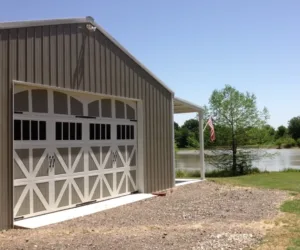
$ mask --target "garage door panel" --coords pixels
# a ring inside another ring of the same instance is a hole
[[[35,187],[33,194],[33,212],[36,213],[48,210],[49,208],[49,201],[46,200],[47,197],[48,199],[49,194],[49,190],[47,190],[47,188],[40,186],[40,188]],[[46,183],[45,182],[45,186],[47,186],[50,184]],[[40,189],[41,187],[43,191],[43,194]]]
[[[23,190],[20,185],[20,187],[15,187],[14,191],[18,193],[22,192],[22,193],[19,198],[15,207],[15,212],[16,212],[15,216],[17,217],[22,216],[29,214],[30,214],[30,195],[29,190],[26,186]],[[17,189],[21,188],[20,189],[20,190]]]
[[[96,175],[94,176],[89,176],[89,200],[101,199],[100,198],[100,189],[101,181],[100,176]]]
[[[74,173],[84,172],[84,157],[82,148],[71,148],[71,152],[72,164],[72,169]]]
[[[28,188],[27,185],[22,185],[18,186],[15,186],[14,189],[14,203],[15,211],[14,211],[17,216],[19,216],[20,212],[19,211],[22,204],[28,192]],[[29,204],[27,206],[29,209]]]
[[[49,172],[49,161],[47,157],[47,150],[44,148],[38,148],[36,149],[32,149],[33,168],[34,168],[33,172],[33,176],[39,177],[48,176]]]
[[[136,170],[132,170],[130,171],[129,172],[129,173],[127,177],[128,181],[128,186],[129,190],[127,191],[132,192],[133,192],[137,190],[136,174]]]
[[[110,149],[110,147],[102,147],[102,157],[103,161],[102,165],[104,169],[109,169],[113,168],[113,157],[112,153]]]
[[[127,189],[126,187],[127,187],[126,183],[127,179],[126,181],[126,176],[125,172],[117,172],[116,175],[116,181],[118,182],[116,182],[118,186],[117,187],[117,194],[119,194],[126,193]]]
[[[28,175],[28,172],[26,168],[20,159],[17,159],[15,156],[14,161],[13,167],[14,169],[14,180],[21,179],[26,179]],[[26,172],[27,174],[27,175],[25,174]]]
[[[58,197],[56,201],[56,206],[52,209],[56,210],[54,209],[60,208],[67,207],[71,205],[70,203],[69,196],[69,189],[70,191],[69,183],[66,181],[59,184],[60,186],[62,183],[62,188],[60,191],[58,188],[59,193]]]
[[[136,167],[136,152],[134,151],[130,158],[130,161],[129,166],[132,167]]]
[[[100,147],[92,147],[92,148],[88,150],[89,156],[88,161],[88,165],[89,171],[93,171],[102,169],[101,168],[100,159]]]
[[[54,164],[55,175],[59,175],[68,173],[69,171],[69,148],[65,147],[66,148],[57,148],[55,151],[55,166]]]
[[[26,176],[27,179],[29,176],[30,167],[29,166],[29,149],[15,149],[14,152],[14,169],[16,176],[13,176],[18,179],[23,176]]]
[[[114,174],[112,173],[108,173],[110,174],[104,174],[102,185],[103,191],[103,197],[105,197],[112,196],[113,194],[113,189],[114,191],[113,185],[114,187],[113,182],[113,176]]]
[[[16,96],[21,98],[19,102],[15,100],[17,109],[26,109],[26,112],[15,115],[14,125],[15,129],[14,156],[14,194],[15,216],[23,216],[27,217],[69,208],[79,204],[94,200],[101,200],[127,194],[137,190],[136,179],[137,157],[136,138],[136,103],[128,101],[118,101],[108,98],[98,99],[94,96],[67,93],[62,91],[55,91],[43,89],[36,90],[23,88]],[[46,111],[51,112],[46,116]]]

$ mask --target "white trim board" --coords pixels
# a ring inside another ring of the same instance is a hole
[[[80,207],[65,210],[49,214],[47,214],[18,221],[15,222],[14,225],[16,227],[31,229],[37,228],[57,223],[69,220],[96,213],[124,205],[151,198],[155,196],[151,194],[133,194],[131,195],[123,196],[118,198],[114,198],[109,200],[103,201],[96,203]]]
[[[191,184],[204,181],[205,180],[193,179],[175,179],[175,187],[176,185],[176,187],[179,186]],[[176,182],[180,182],[178,183],[176,183]]]

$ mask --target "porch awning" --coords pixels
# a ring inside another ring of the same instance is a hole
[[[197,105],[182,99],[177,97],[174,97],[173,106],[174,104],[174,114],[186,113],[197,112],[203,112],[204,110],[203,108]]]

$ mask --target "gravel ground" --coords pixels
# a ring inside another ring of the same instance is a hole
[[[263,221],[273,219],[278,213],[278,205],[288,197],[287,193],[281,191],[234,187],[222,185],[207,181],[174,188],[164,197],[157,197],[95,214],[34,230],[9,230],[0,234],[0,249],[225,249],[246,249],[254,247],[260,242],[266,230],[266,225]]]

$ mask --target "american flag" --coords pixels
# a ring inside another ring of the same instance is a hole
[[[215,141],[216,138],[215,133],[213,122],[213,121],[212,117],[210,117],[207,123],[207,124],[210,128],[210,138],[211,142]]]

